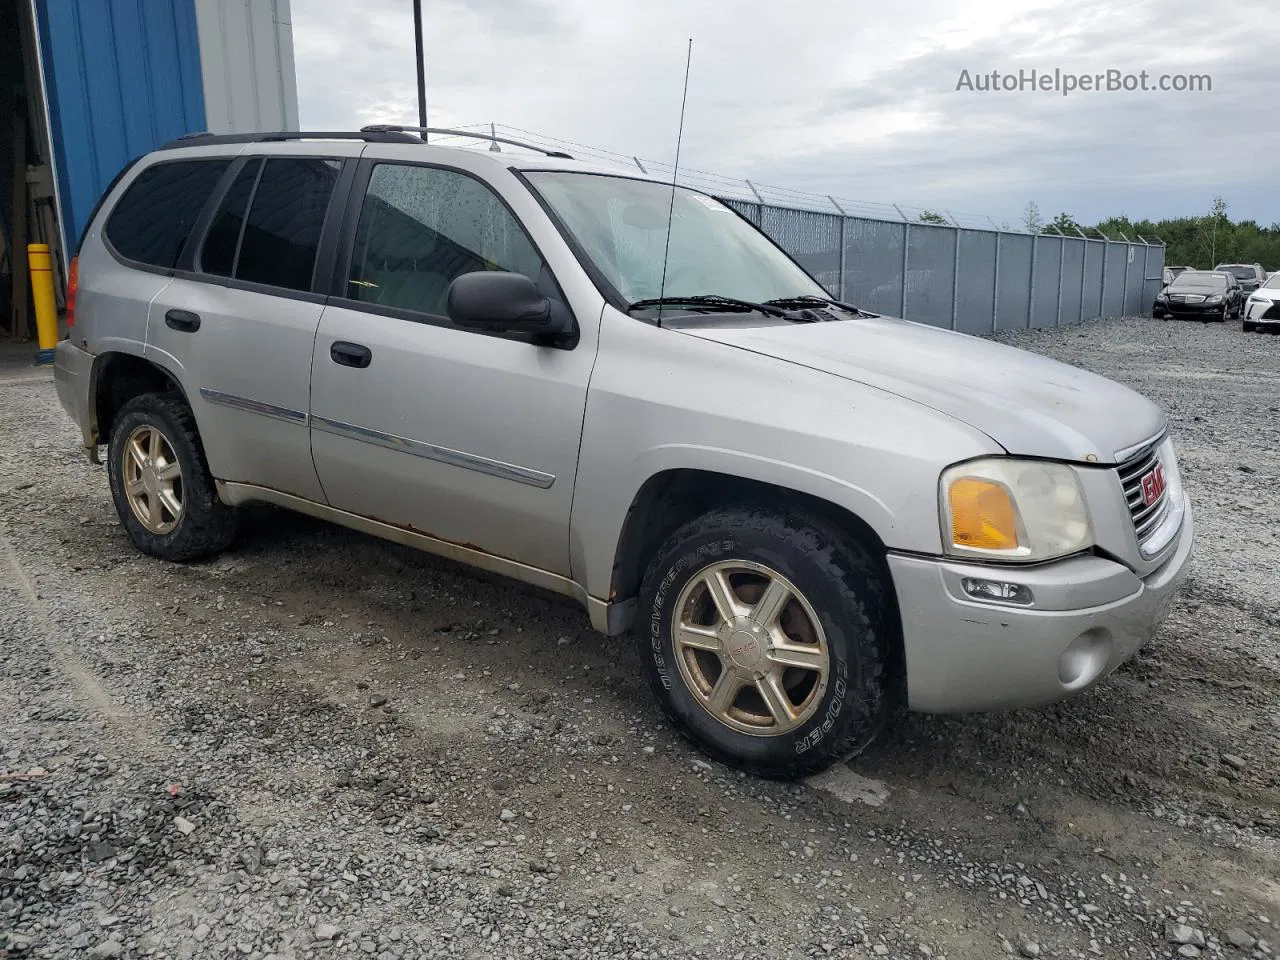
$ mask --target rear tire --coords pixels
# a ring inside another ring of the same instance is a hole
[[[202,448],[193,415],[184,400],[169,394],[149,393],[128,400],[114,419],[108,451],[108,473],[112,495],[120,520],[136,547],[145,554],[172,561],[188,561],[220,552],[232,543],[237,531],[237,513],[219,500]]]
[[[892,624],[890,584],[881,562],[865,549],[806,514],[751,507],[717,509],[689,523],[672,535],[653,559],[642,583],[635,639],[648,679],[662,709],[679,729],[706,753],[725,764],[765,777],[789,779],[812,775],[865,749],[884,725],[892,702],[888,672]],[[785,597],[772,615],[762,610],[771,596]]]

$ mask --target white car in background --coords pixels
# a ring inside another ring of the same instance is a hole
[[[1273,272],[1259,288],[1249,295],[1245,303],[1243,315],[1243,331],[1250,332],[1257,330],[1266,330],[1274,332],[1280,329],[1280,272]]]

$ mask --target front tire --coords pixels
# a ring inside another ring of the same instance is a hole
[[[202,448],[192,413],[183,400],[169,394],[153,393],[135,397],[123,406],[113,421],[108,452],[108,473],[112,495],[120,520],[136,547],[145,554],[172,561],[188,561],[223,551],[234,539],[237,527],[235,511],[219,500]]]
[[[1256,329],[1256,323],[1246,320],[1242,324],[1242,330],[1246,333],[1253,333]]]
[[[635,638],[652,689],[665,713],[702,750],[725,764],[765,777],[788,779],[812,775],[865,749],[885,723],[891,700],[888,678],[891,589],[882,564],[861,546],[805,514],[742,507],[717,509],[689,523],[673,534],[651,562],[643,582]]]

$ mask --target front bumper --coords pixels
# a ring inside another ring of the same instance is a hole
[[[1159,305],[1161,310],[1174,317],[1194,317],[1215,316],[1223,314],[1224,309],[1231,309],[1222,303],[1215,304],[1174,302],[1170,301]]]
[[[57,393],[62,406],[80,428],[84,447],[96,455],[97,447],[93,411],[92,371],[96,356],[76,346],[69,340],[63,339],[56,346],[54,356],[54,376]]]
[[[1258,324],[1280,324],[1280,302],[1258,302],[1250,303],[1246,301],[1243,319]]]
[[[1170,558],[1144,579],[1119,562],[1092,555],[1026,567],[969,564],[893,553],[888,557],[901,613],[905,648],[909,708],[925,712],[958,712],[1000,710],[1046,704],[1079,693],[1111,673],[1146,643],[1166,616],[1187,573],[1193,538],[1193,523],[1188,500],[1182,529]],[[1026,608],[968,600],[960,584],[965,576],[1021,583],[1032,590],[1036,604]]]

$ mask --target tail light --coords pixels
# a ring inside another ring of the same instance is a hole
[[[75,309],[78,285],[78,256],[71,259],[69,267],[65,307],[65,316],[67,328],[71,329],[74,325],[75,319]]]

